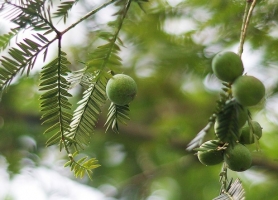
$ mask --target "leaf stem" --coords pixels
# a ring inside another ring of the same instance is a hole
[[[243,47],[245,40],[247,32],[247,30],[252,14],[253,11],[256,4],[256,0],[253,0],[249,8],[250,1],[246,1],[245,11],[244,14],[243,21],[242,25],[240,38],[240,42],[238,50],[238,54],[241,58],[241,56],[243,52]]]
[[[118,0],[110,0],[110,1],[103,4],[99,7],[93,10],[88,13],[83,17],[81,18],[77,21],[71,25],[63,31],[61,33],[62,35],[67,32],[71,29],[73,28],[81,22],[85,20],[99,11],[109,5],[115,2],[116,1]]]

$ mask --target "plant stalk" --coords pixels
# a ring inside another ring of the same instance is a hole
[[[250,6],[249,7],[250,2],[248,1],[247,0],[246,4],[243,20],[241,31],[240,40],[239,48],[238,49],[238,54],[241,58],[241,56],[243,52],[243,47],[245,40],[247,32],[248,27],[252,14],[252,13],[254,9],[256,4],[256,0],[253,0]]]

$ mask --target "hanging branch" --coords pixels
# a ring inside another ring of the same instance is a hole
[[[243,21],[242,25],[240,38],[240,42],[238,50],[238,56],[239,54],[240,58],[243,52],[243,48],[247,32],[247,29],[252,15],[253,9],[254,9],[256,4],[256,0],[253,0],[249,8],[250,1],[247,0],[246,3],[244,14]]]

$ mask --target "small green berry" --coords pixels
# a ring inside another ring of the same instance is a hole
[[[250,168],[252,163],[252,156],[248,148],[243,145],[239,143],[238,143],[233,146],[229,145],[225,151],[224,154],[224,160],[226,163],[229,169],[234,170],[232,171],[237,171],[239,172],[244,171]]]
[[[206,148],[206,150],[203,151],[199,150],[197,154],[199,160],[202,164],[207,165],[215,165],[220,163],[223,162],[223,150],[217,150],[217,145],[214,145],[216,144],[212,142],[219,142],[215,140],[211,140],[204,143],[200,146],[201,150],[202,148]],[[211,149],[207,149],[207,146],[208,147],[214,147]]]
[[[256,136],[258,141],[261,138],[262,134],[262,127],[260,125],[257,121],[251,121],[250,124],[250,126],[247,125],[243,127],[241,133],[239,141],[244,144],[252,144],[256,141],[255,140],[254,136]],[[251,128],[252,126],[252,130]]]
[[[109,99],[114,103],[121,106],[129,104],[134,98],[136,96],[137,90],[137,86],[135,81],[129,76],[122,74],[117,74],[110,78],[109,80],[106,87],[106,92]]]
[[[238,78],[237,78],[232,85],[232,89],[233,95],[237,102],[244,106],[253,106],[257,104],[262,100],[265,95],[265,88],[262,82],[256,78],[252,76],[242,76]]]
[[[236,78],[242,75],[244,70],[242,61],[240,57],[235,53],[230,51],[223,51],[225,52],[220,52],[217,54],[215,56],[212,61],[212,70],[216,77],[223,81],[229,82],[233,82]]]

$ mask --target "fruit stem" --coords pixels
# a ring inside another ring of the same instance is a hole
[[[256,4],[256,0],[253,0],[249,8],[250,1],[249,3],[247,0],[244,13],[243,21],[242,25],[240,38],[240,42],[238,50],[238,54],[241,58],[241,56],[243,52],[243,47],[247,32],[247,30],[252,14],[254,8]]]
[[[222,169],[219,175],[220,176],[220,180],[219,181],[221,184],[220,194],[224,192],[226,192],[227,188],[227,184],[229,183],[228,179],[227,170],[227,166],[225,162],[224,161],[222,168]]]

